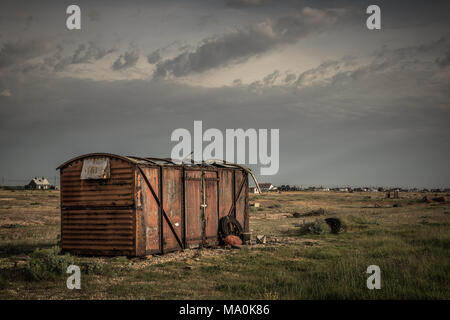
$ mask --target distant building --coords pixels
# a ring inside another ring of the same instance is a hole
[[[259,192],[257,188],[258,187],[249,187],[249,193],[252,194],[259,194]]]
[[[259,186],[260,186],[261,192],[276,191],[277,191],[277,186],[276,188],[273,184],[269,183],[260,183]]]
[[[27,189],[35,189],[44,190],[51,189],[52,187],[48,180],[45,177],[39,178],[36,177],[32,179],[29,184],[24,187]]]

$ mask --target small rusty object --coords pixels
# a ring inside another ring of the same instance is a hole
[[[242,245],[242,240],[237,236],[233,235],[229,235],[224,238],[224,244],[234,246],[238,245],[238,246]]]
[[[249,229],[248,178],[250,170],[240,165],[215,163],[211,164],[177,164],[169,159],[162,158],[122,156],[104,153],[94,153],[80,156],[70,160],[58,167],[60,171],[61,201],[61,245],[63,251],[76,254],[99,255],[142,256],[218,244],[219,240],[218,232],[220,219],[227,215],[236,219],[246,233]]]

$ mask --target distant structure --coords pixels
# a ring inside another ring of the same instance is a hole
[[[44,190],[51,189],[52,187],[52,186],[47,179],[43,177],[41,178],[34,177],[30,182],[30,183],[25,186],[26,189],[33,189]]]
[[[262,192],[277,191],[277,187],[276,187],[271,183],[260,183],[259,185]]]
[[[258,187],[249,187],[249,193],[252,194],[259,194],[259,192],[257,188]]]

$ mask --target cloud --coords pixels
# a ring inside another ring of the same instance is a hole
[[[46,65],[51,66],[55,72],[62,71],[66,69],[69,65],[77,64],[90,63],[101,59],[107,55],[116,51],[119,50],[115,47],[109,49],[105,49],[95,42],[91,41],[86,44],[84,43],[79,44],[75,50],[72,55],[66,56],[63,55],[63,46],[58,45],[55,53],[51,57],[46,57],[44,61]]]
[[[291,83],[293,81],[297,78],[295,74],[291,73],[288,73],[285,78],[284,81],[287,84]]]
[[[100,12],[96,10],[91,10],[93,11],[88,12],[88,16],[89,20],[93,22],[97,22],[100,21],[101,16]]]
[[[225,0],[225,4],[230,7],[235,8],[252,7],[259,6],[266,3],[270,3],[273,1],[269,0]]]
[[[98,60],[110,53],[117,51],[116,47],[107,50],[99,46],[94,42],[90,42],[87,46],[84,44],[80,44],[74,53],[71,63],[73,64],[84,63],[88,63],[94,60]]]
[[[112,69],[117,71],[129,68],[135,66],[139,58],[139,53],[137,49],[133,49],[129,51],[128,51],[123,54],[121,54],[113,64]]]
[[[24,31],[28,31],[30,28],[32,23],[35,19],[32,15],[28,15],[30,16],[27,16],[25,24]]]
[[[274,83],[280,75],[280,72],[278,70],[274,70],[271,74],[268,75],[263,78],[263,84],[267,86],[273,85]]]
[[[0,96],[9,97],[12,95],[11,90],[9,89],[4,89],[4,90],[0,92]]]
[[[364,57],[345,56],[339,59],[325,61],[318,66],[300,73],[293,85],[300,88],[311,86],[323,86],[328,84],[339,85],[350,81],[373,77],[377,74],[386,73],[390,74],[398,72],[399,75],[420,70],[423,72],[436,72],[436,65],[443,68],[450,63],[450,55],[448,52],[443,57],[441,52],[446,52],[450,46],[450,36],[444,36],[437,40],[422,44],[413,46],[391,49],[385,46],[370,56]]]
[[[18,175],[34,174],[25,170],[41,171],[43,175],[52,174],[58,164],[79,154],[102,151],[124,154],[167,156],[174,144],[170,142],[170,134],[176,127],[192,130],[193,120],[203,120],[204,128],[280,128],[280,174],[270,179],[273,183],[362,184],[434,186],[448,183],[450,174],[447,162],[450,111],[447,81],[430,81],[438,68],[431,59],[435,69],[430,71],[415,68],[414,64],[407,65],[399,71],[395,68],[383,70],[390,73],[368,72],[361,78],[340,82],[338,86],[330,81],[322,86],[301,87],[273,86],[261,87],[257,95],[249,85],[214,88],[204,88],[167,81],[144,80],[122,81],[92,81],[67,78],[41,78],[31,75],[16,85],[17,89],[24,93],[24,100],[4,99],[0,113],[0,146],[6,155],[0,159],[0,166],[5,174]],[[25,160],[37,152],[41,155],[32,168],[27,167]],[[425,168],[422,163],[433,163],[433,168]],[[332,63],[328,63],[328,68],[334,68]],[[16,92],[12,84],[7,86]],[[410,173],[421,172],[419,176]]]
[[[236,86],[241,86],[242,84],[242,80],[240,79],[237,79],[233,80],[233,85]]]
[[[305,71],[300,73],[294,85],[298,87],[311,86],[309,85],[319,84],[331,81],[329,80],[337,75],[335,74],[341,74],[346,72],[352,68],[355,69],[356,62],[354,57],[347,57],[349,56],[341,58],[340,60],[329,60],[325,61],[318,66]]]
[[[450,52],[446,52],[445,55],[436,59],[436,63],[442,68],[444,68],[450,65]]]
[[[260,23],[237,29],[230,33],[205,39],[193,50],[187,50],[172,58],[158,62],[156,66],[155,77],[166,77],[170,76],[179,77],[186,76],[192,73],[201,73],[216,68],[247,61],[250,57],[262,54],[279,46],[292,44],[311,33],[320,31],[336,23],[338,19],[348,13],[343,9],[330,9],[322,10],[306,7],[299,13],[294,15],[284,16],[276,20],[268,20]]]
[[[156,50],[147,56],[147,61],[151,64],[155,64],[161,60],[160,49]]]
[[[3,44],[0,50],[0,69],[9,67],[15,64],[21,63],[25,61],[39,56],[43,54],[48,51],[50,46],[48,42],[43,40],[34,39],[29,41],[10,41],[3,43]]]

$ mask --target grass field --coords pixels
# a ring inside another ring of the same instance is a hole
[[[261,203],[261,208],[251,207],[250,226],[253,235],[266,235],[269,242],[239,249],[223,248],[206,248],[143,258],[73,257],[82,270],[81,290],[66,289],[66,274],[61,274],[50,280],[32,280],[27,276],[26,267],[32,252],[37,248],[50,248],[57,245],[59,238],[59,191],[4,190],[0,189],[0,299],[301,299],[450,299],[450,196],[445,194],[446,202],[420,203],[423,193],[400,193],[400,199],[384,199],[384,193],[288,192],[279,194],[251,195],[250,200]],[[325,227],[320,234],[301,234],[304,224],[328,217],[338,217],[344,224],[344,230],[338,234],[331,234]],[[369,265],[378,265],[381,269],[381,290],[368,290],[366,286],[366,270]],[[322,207],[326,213],[318,216],[307,214]],[[293,218],[294,211],[300,213],[301,217]],[[427,194],[432,199],[435,194]]]

